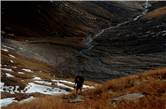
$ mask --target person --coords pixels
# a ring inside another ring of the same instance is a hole
[[[75,78],[75,87],[74,85],[76,95],[81,93],[84,81],[84,77],[83,77],[79,75],[78,74]]]

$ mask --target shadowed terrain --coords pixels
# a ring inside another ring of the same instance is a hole
[[[166,51],[166,35],[165,12],[166,14],[165,6],[165,2],[122,2],[118,1],[100,2],[94,2],[2,2],[2,46],[8,46],[14,48],[14,51],[19,54],[27,57],[31,59],[37,59],[50,65],[62,76],[80,74],[84,76],[88,79],[100,81],[127,75],[131,73],[140,72],[155,67],[166,66],[166,59],[165,55]]]

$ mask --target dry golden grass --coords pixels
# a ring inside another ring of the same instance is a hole
[[[160,17],[164,15],[166,15],[166,7],[162,7],[158,9],[156,9],[150,12],[145,15],[145,18],[149,18],[147,19],[151,18],[155,18]]]
[[[8,86],[16,86],[16,85],[20,86],[20,89],[24,89],[28,82],[35,76],[45,79],[52,79],[53,77],[51,73],[53,73],[55,72],[52,72],[52,68],[46,64],[36,60],[29,59],[25,57],[19,55],[13,52],[9,51],[8,52],[2,51],[1,54],[2,67],[11,69],[14,71],[10,72],[3,70],[1,72],[1,81],[2,81]],[[30,69],[34,72],[26,72],[22,70],[24,68]],[[9,73],[15,77],[9,77],[4,73]],[[9,54],[15,56],[15,58],[9,56]],[[12,63],[9,61],[11,60],[15,61]],[[23,72],[23,74],[19,74],[18,72]],[[3,66],[6,65],[5,67]],[[12,67],[14,66],[15,68]]]
[[[47,96],[39,98],[29,103],[23,104],[13,104],[7,107],[2,108],[5,109],[166,109],[166,68],[158,68],[160,69],[152,70],[148,71],[142,74],[128,76],[117,79],[111,80],[107,82],[104,83],[103,86],[99,86],[95,89],[91,90],[87,90],[81,94],[86,98],[84,102],[75,103],[71,103],[67,102],[75,95],[71,94],[66,96]],[[112,101],[112,98],[127,94],[128,93],[138,93],[136,92],[143,93],[145,97],[136,100],[130,101],[125,100],[119,101]]]
[[[12,69],[12,71],[1,70],[1,81],[5,83],[5,86],[19,86],[18,91],[19,91],[23,90],[32,79],[33,78],[36,76],[36,77],[40,77],[40,78],[49,80],[55,78],[51,75],[54,75],[52,71],[53,71],[51,67],[46,64],[41,62],[37,60],[29,59],[25,57],[19,55],[9,50],[8,52],[2,50],[1,53],[2,68],[5,68]],[[5,92],[7,93],[2,92],[1,94],[1,98],[11,97],[15,97],[17,101],[18,100],[24,99],[30,96],[31,95],[18,93],[14,94],[12,94]],[[30,69],[34,72],[27,72],[22,70],[23,68]],[[8,73],[14,76],[15,77],[10,77],[6,76],[6,73]],[[41,96],[43,94],[38,94],[34,93],[33,95]],[[9,54],[15,56],[15,58],[9,56]],[[19,74],[18,72],[23,72],[23,74]],[[10,60],[13,60],[13,63],[10,62]]]
[[[24,57],[15,53],[10,51],[10,52],[1,51],[1,59],[2,65],[15,66],[19,68],[26,68],[31,69],[35,71],[42,70],[40,71],[46,72],[50,72],[52,71],[52,67],[50,66],[48,66],[48,64],[42,62],[34,59],[30,59],[26,57]],[[15,56],[15,58],[12,58],[8,55],[10,54]],[[11,63],[10,60],[13,60],[14,62],[15,63]]]

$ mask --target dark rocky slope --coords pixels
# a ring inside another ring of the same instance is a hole
[[[26,56],[30,58],[34,58],[45,62],[57,68],[59,73],[65,75],[65,73],[80,73],[89,79],[102,80],[113,78],[121,76],[127,75],[133,72],[137,72],[155,67],[166,66],[166,37],[165,10],[162,11],[162,14],[156,17],[148,16],[149,13],[164,7],[164,2],[152,2],[146,6],[144,2],[39,2],[2,2],[2,47],[5,45],[15,48],[15,52]]]
[[[71,45],[77,48],[80,47],[84,47],[86,44],[84,40],[86,40],[86,36],[93,35],[100,30],[107,27],[129,19],[141,13],[143,9],[142,3],[136,2],[136,7],[129,6],[122,3],[117,2],[60,2],[2,2],[2,30],[14,33],[18,37],[25,37],[31,41],[35,42],[52,42],[58,44]],[[42,37],[42,41],[41,40]]]

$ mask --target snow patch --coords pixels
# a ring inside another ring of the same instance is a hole
[[[73,90],[75,89],[72,87],[70,87],[61,83],[57,82],[57,86],[64,87],[62,88],[67,88]]]
[[[62,80],[51,80],[54,82],[66,83],[67,84],[74,85],[75,83],[70,81]]]
[[[10,72],[14,72],[13,71],[12,69],[5,68],[1,68],[2,70]]]
[[[21,70],[32,73],[33,71],[30,69],[25,69],[25,68]]]
[[[0,50],[7,52],[8,52],[8,49],[3,49],[3,48]]]
[[[9,55],[10,57],[14,58],[16,57],[10,54]]]
[[[39,77],[34,77],[33,80],[41,80],[41,78]]]
[[[9,61],[12,63],[14,63],[14,61],[12,60]]]
[[[61,88],[65,88],[69,89],[74,90],[74,88],[66,85],[60,82],[62,81],[59,80],[55,81],[55,80],[53,81],[57,83],[54,83],[55,85],[60,87]],[[45,85],[52,85],[52,82],[44,81],[35,81],[33,82]]]
[[[4,91],[3,90],[4,82],[1,82],[0,80],[0,92]]]
[[[3,107],[8,105],[14,102],[16,102],[16,100],[13,100],[16,98],[2,98],[4,99],[0,99],[0,106]]]
[[[7,92],[11,94],[19,93],[19,86],[3,86],[6,84],[2,83],[1,82],[0,91],[1,92]]]
[[[76,84],[74,82],[63,80],[59,80],[59,82],[65,83],[73,85]]]
[[[57,82],[59,84],[61,85],[63,84],[60,84],[60,83],[66,83],[67,84],[74,85],[75,83],[70,81],[62,80],[52,80],[53,82]],[[94,86],[84,85],[83,84],[83,88],[88,89],[96,88]],[[59,83],[58,82],[61,82]]]
[[[91,89],[96,88],[94,86],[84,85],[83,84],[83,88],[86,89]]]
[[[6,76],[9,77],[14,77],[14,76],[8,73],[6,73]]]
[[[47,85],[51,85],[53,83],[46,81],[33,81],[36,83]]]
[[[50,80],[52,81],[45,80],[41,80],[41,78],[39,77],[35,77],[31,80],[33,81],[29,83],[28,84],[23,90],[19,90],[19,86],[3,86],[6,85],[2,82],[0,82],[0,92],[7,92],[11,94],[18,93],[34,93],[36,92],[44,94],[53,95],[65,94],[69,94],[71,90],[75,90],[74,89],[72,86],[73,84],[73,87],[75,83],[70,81],[64,80]],[[93,86],[85,85],[83,85],[83,88],[84,90],[94,88]],[[14,76],[8,73],[5,74],[9,77],[14,77]],[[24,72],[17,72],[20,74],[24,74]],[[54,82],[54,86],[53,84]]]
[[[3,86],[4,84],[4,82],[0,81],[0,86]]]
[[[18,72],[18,74],[24,74],[24,72]]]
[[[29,83],[27,87],[25,89],[25,93],[29,93],[38,92],[44,94],[54,95],[61,94],[66,94],[69,93],[64,90],[57,88],[53,88],[48,86],[40,85],[33,83]]]

